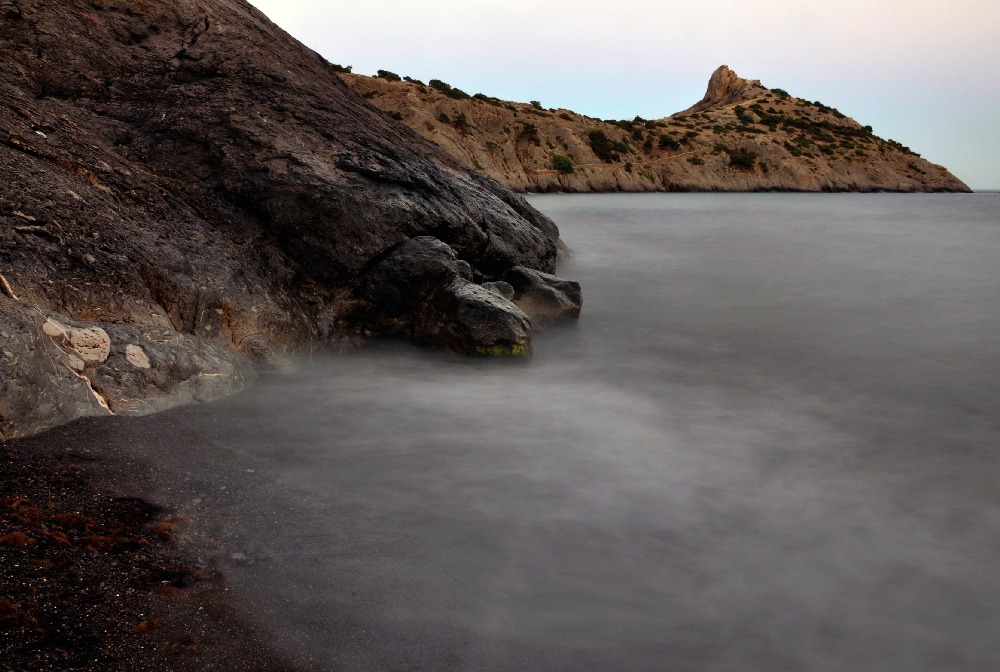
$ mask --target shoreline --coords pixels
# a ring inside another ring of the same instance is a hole
[[[225,574],[215,561],[196,560],[191,544],[179,544],[176,537],[184,533],[186,521],[143,497],[152,488],[149,470],[117,454],[114,447],[87,445],[72,423],[32,437],[0,443],[0,594],[0,659],[4,670],[64,671],[69,670],[231,670],[265,672],[305,672],[309,668],[291,665],[281,659],[257,631],[237,614],[229,598]]]

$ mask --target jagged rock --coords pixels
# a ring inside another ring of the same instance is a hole
[[[339,75],[355,90],[371,98],[372,102],[463,162],[517,191],[648,191],[969,191],[967,186],[941,166],[929,162],[896,143],[876,137],[870,129],[830,108],[767,89],[757,80],[742,79],[725,65],[712,74],[704,99],[691,108],[664,118],[602,121],[566,109],[540,110],[529,104],[485,98],[455,99],[433,88],[413,82],[398,82],[352,74]],[[562,155],[561,170],[555,166],[556,155]]]
[[[711,75],[705,95],[702,100],[680,114],[687,114],[714,107],[723,106],[754,100],[768,94],[769,90],[761,84],[760,80],[748,80],[741,78],[726,65],[722,65]]]
[[[446,344],[451,350],[465,354],[494,357],[529,357],[531,353],[531,324],[528,318],[515,304],[492,291],[456,276],[446,285],[435,292],[428,301],[417,322],[415,337],[419,340]]]
[[[391,251],[376,264],[365,280],[364,296],[372,305],[370,328],[376,333],[408,336],[421,342],[438,344],[460,353],[525,356],[530,354],[530,325],[525,315],[511,302],[495,292],[474,284],[471,265],[458,258],[454,249],[436,238],[421,236],[406,242]]]
[[[579,283],[562,279],[553,275],[522,267],[515,267],[505,274],[505,280],[514,290],[514,303],[530,318],[532,326],[536,328],[544,328],[557,322],[578,319],[582,305],[582,295]]]
[[[299,347],[338,349],[363,340],[370,331],[372,302],[364,296],[363,279],[387,253],[417,236],[434,235],[466,264],[461,277],[492,281],[517,264],[553,272],[560,247],[556,226],[507,188],[467,167],[375,108],[336,77],[328,62],[284,33],[244,0],[148,0],[142,3],[39,0],[0,1],[0,215],[0,322],[16,345],[8,348],[0,399],[6,436],[17,436],[82,415],[104,412],[88,385],[117,413],[141,412],[238,388],[246,376],[244,355],[260,362],[280,362]],[[405,325],[399,313],[392,327],[442,347],[466,347],[451,331]],[[438,303],[459,312],[439,318],[465,324],[469,305],[455,298]],[[59,345],[41,330],[40,315],[68,328]],[[524,337],[511,328],[504,338],[519,344]],[[454,297],[476,293],[457,288]]]

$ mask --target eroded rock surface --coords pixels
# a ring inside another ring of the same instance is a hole
[[[245,357],[274,364],[298,348],[339,347],[386,334],[407,334],[431,345],[467,351],[504,344],[529,349],[530,335],[507,309],[475,310],[488,303],[470,283],[494,282],[515,265],[553,272],[561,243],[555,225],[497,182],[466,167],[347,88],[324,59],[284,33],[244,0],[101,0],[17,0],[0,6],[0,253],[0,327],[6,335],[0,396],[0,437],[19,436],[82,415],[106,412],[135,413],[236,389],[246,378]],[[391,251],[420,236],[431,236],[449,249],[463,270],[436,289],[433,322],[417,311],[394,313],[363,291],[372,268]]]

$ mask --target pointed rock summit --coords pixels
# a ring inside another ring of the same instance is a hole
[[[738,103],[753,100],[768,92],[767,88],[763,86],[759,80],[748,80],[740,77],[725,64],[714,71],[710,78],[706,93],[703,99],[681,114],[695,112],[717,106]]]

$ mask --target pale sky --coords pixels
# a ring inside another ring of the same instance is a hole
[[[882,136],[898,140],[931,161],[943,165],[975,189],[1000,189],[1000,0],[842,0],[822,3],[803,0],[603,0],[551,0],[547,2],[464,0],[334,2],[315,0],[250,0],[277,24],[334,63],[353,66],[356,73],[373,74],[380,68],[423,80],[440,79],[463,90],[518,101],[539,100],[546,107],[566,108],[599,118],[660,118],[688,107],[702,98],[711,72],[724,63],[743,77],[836,107]]]

